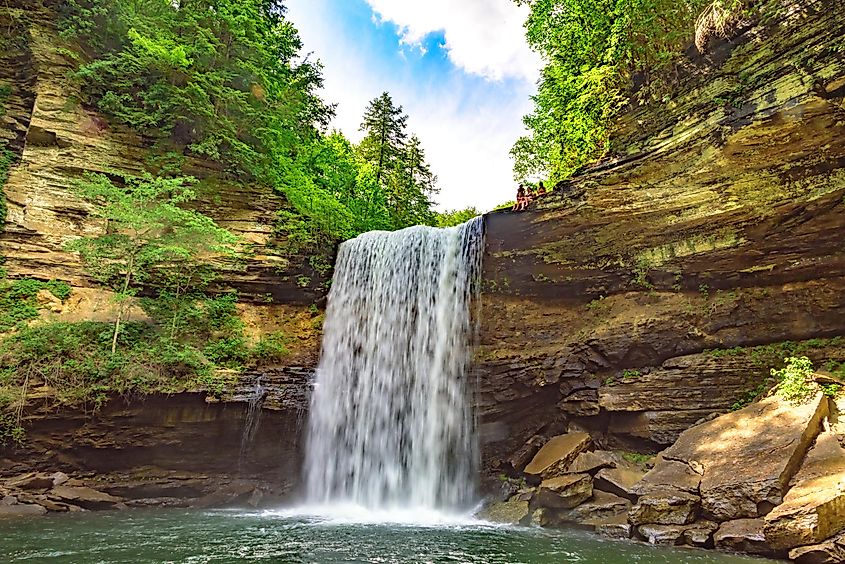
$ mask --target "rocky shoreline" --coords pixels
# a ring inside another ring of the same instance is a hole
[[[586,526],[600,534],[616,538],[633,539],[653,544],[710,548],[812,564],[842,562],[845,555],[845,428],[839,418],[845,400],[828,398],[817,386],[811,397],[798,404],[773,394],[738,411],[702,421],[681,434],[677,441],[649,462],[627,460],[615,452],[597,450],[589,434],[576,431],[557,436],[542,444],[528,443],[527,450],[536,453],[527,465],[521,466],[517,477],[504,481],[500,493],[505,500],[491,504],[481,515],[492,520],[545,527]],[[526,458],[524,449],[512,460],[517,465]]]

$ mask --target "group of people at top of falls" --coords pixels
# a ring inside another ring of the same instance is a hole
[[[547,191],[542,180],[535,189],[529,185],[520,184],[517,191],[516,201],[510,211],[522,211],[526,209],[532,201],[538,198],[546,195]]]

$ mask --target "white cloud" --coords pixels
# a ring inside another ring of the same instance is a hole
[[[366,0],[381,20],[392,22],[401,28],[401,42],[411,45],[419,45],[429,33],[443,32],[445,36],[445,48],[451,61],[458,67],[469,73],[495,80],[509,77],[534,81],[540,67],[540,59],[528,46],[525,40],[523,25],[528,13],[527,6],[518,6],[511,0]]]

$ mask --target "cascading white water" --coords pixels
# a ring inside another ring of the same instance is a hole
[[[306,479],[308,502],[319,505],[355,505],[374,510],[413,510],[458,511],[472,504],[478,459],[471,402],[472,386],[469,368],[474,326],[472,304],[477,293],[483,245],[483,221],[479,217],[458,227],[446,229],[415,227],[396,232],[371,232],[343,244],[339,251],[324,324],[323,348],[311,402],[306,461]]]

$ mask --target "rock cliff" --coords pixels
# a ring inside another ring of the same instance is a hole
[[[238,312],[249,338],[279,330],[287,336],[289,353],[280,367],[243,374],[218,404],[192,393],[144,398],[115,398],[96,414],[72,411],[57,413],[41,409],[35,397],[23,415],[28,437],[23,447],[0,446],[0,479],[29,471],[65,471],[99,489],[126,498],[162,498],[164,503],[188,503],[171,499],[240,500],[256,488],[272,497],[290,492],[298,474],[302,417],[319,348],[319,304],[325,297],[326,274],[313,270],[306,256],[291,255],[275,229],[276,213],[287,206],[284,198],[268,187],[245,183],[225,175],[216,164],[187,157],[184,172],[198,178],[199,208],[241,238],[247,258],[237,264],[219,264],[218,289],[238,291]],[[72,194],[73,183],[88,172],[135,175],[154,168],[157,155],[152,142],[81,103],[80,85],[73,75],[74,46],[63,41],[57,30],[57,2],[24,0],[0,8],[0,145],[11,157],[1,196],[0,260],[9,278],[59,279],[75,287],[71,299],[41,314],[50,321],[111,321],[115,314],[107,292],[94,288],[74,255],[65,251],[65,244],[76,236],[101,233],[105,226],[89,215],[89,207]],[[264,420],[251,438],[243,436],[251,404],[257,403]],[[143,313],[133,308],[132,318],[144,319]],[[260,399],[254,396],[257,387],[263,389]]]
[[[839,2],[761,3],[760,17],[704,57],[690,51],[678,89],[662,103],[629,109],[618,121],[612,141],[618,155],[561,185],[524,212],[501,211],[488,215],[482,314],[482,341],[477,356],[486,472],[512,472],[513,462],[534,453],[543,440],[566,429],[589,431],[601,445],[655,452],[674,442],[682,431],[702,419],[748,402],[784,356],[807,354],[818,368],[840,366],[845,326],[845,62],[840,43],[845,30],[845,3]]]
[[[56,6],[51,2],[25,0],[0,11],[5,50],[0,55],[0,83],[9,89],[0,130],[15,158],[4,187],[6,222],[0,238],[0,251],[9,275],[64,280],[78,286],[89,285],[75,256],[63,250],[66,242],[76,236],[99,233],[105,226],[88,214],[88,206],[72,195],[71,188],[75,180],[90,172],[137,175],[154,167],[156,155],[151,142],[81,103],[80,85],[73,75],[72,45],[64,43],[58,35]],[[243,265],[221,265],[221,286],[237,289],[243,300],[309,305],[323,298],[325,277],[311,268],[305,256],[291,256],[281,250],[285,242],[274,233],[275,214],[287,205],[282,197],[266,186],[243,183],[224,175],[217,164],[187,157],[184,172],[200,179],[198,186],[200,209],[242,239],[250,256]]]

